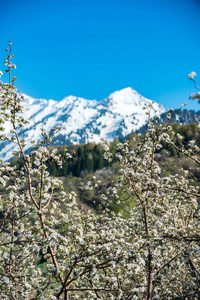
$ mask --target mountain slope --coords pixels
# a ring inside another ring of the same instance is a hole
[[[19,133],[20,137],[26,138],[26,150],[31,148],[31,140],[36,140],[40,138],[40,128],[43,127],[48,130],[60,124],[63,130],[53,140],[53,145],[74,144],[92,142],[96,143],[100,142],[101,136],[111,142],[115,136],[122,139],[132,132],[137,130],[145,124],[147,117],[143,109],[144,103],[153,104],[151,115],[160,114],[166,111],[163,106],[143,97],[133,89],[129,87],[119,91],[114,92],[110,96],[99,102],[95,100],[89,100],[79,97],[69,96],[60,101],[40,99],[35,99],[24,94],[24,99],[23,104],[25,108],[24,117],[30,121]],[[13,150],[16,150],[14,144],[10,144],[3,141],[0,145],[0,159],[9,160],[12,156]],[[6,127],[6,134],[8,134],[11,128],[9,124]]]
[[[198,111],[183,109],[185,110],[178,110],[172,113],[172,118],[169,120],[167,116],[168,114],[168,112],[164,112],[164,113],[160,115],[160,120],[158,120],[158,124],[163,124],[167,122],[170,123],[179,123],[183,125],[189,124],[193,122],[197,123],[200,122],[200,111]],[[140,133],[144,134],[146,130],[146,125],[144,125],[137,130],[136,129],[136,133]],[[128,137],[129,136],[125,137],[128,138]]]

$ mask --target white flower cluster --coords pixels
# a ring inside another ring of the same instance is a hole
[[[192,72],[188,74],[188,78],[190,79],[194,79],[195,75],[196,77],[196,72],[192,71]]]

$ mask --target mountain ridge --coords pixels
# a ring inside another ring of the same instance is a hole
[[[156,115],[166,112],[166,110],[162,105],[155,102],[144,97],[131,87],[128,87],[121,90],[113,92],[107,97],[100,101],[94,100],[90,100],[70,95],[59,101],[42,99],[36,99],[23,93],[19,93],[24,96],[23,104],[25,108],[23,115],[29,122],[19,133],[20,138],[26,138],[26,144],[25,151],[31,148],[31,140],[36,140],[40,138],[40,128],[43,127],[48,131],[53,127],[62,126],[62,130],[53,140],[53,145],[66,145],[92,142],[96,143],[100,142],[101,137],[111,142],[114,137],[122,139],[132,132],[137,130],[145,124],[147,117],[143,108],[145,102],[148,105],[152,104],[152,117]],[[8,160],[12,157],[12,153],[16,147],[8,142],[0,142],[0,158],[4,160]],[[7,124],[5,133],[8,134],[11,129],[11,124]]]

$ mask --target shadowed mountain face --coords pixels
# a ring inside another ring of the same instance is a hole
[[[179,123],[183,125],[189,124],[193,122],[197,123],[200,122],[200,111],[198,111],[183,109],[185,110],[180,110],[172,112],[172,117],[170,120],[167,118],[168,112],[164,112],[164,113],[160,115],[160,120],[158,120],[159,125],[160,124],[164,124],[165,122],[172,123]],[[136,129],[136,133],[140,133],[144,134],[146,130],[146,125],[144,125],[137,130]],[[125,137],[128,138],[128,137],[129,136]]]
[[[96,143],[100,142],[101,137],[111,142],[114,137],[122,139],[145,124],[147,117],[143,108],[144,104],[153,104],[151,111],[151,116],[163,114],[166,110],[162,105],[145,98],[132,88],[127,88],[117,91],[101,101],[91,100],[73,96],[69,96],[60,101],[40,99],[35,99],[24,94],[24,99],[23,104],[25,108],[24,117],[30,121],[19,133],[20,138],[25,138],[26,142],[26,151],[31,148],[30,140],[36,140],[40,138],[40,128],[43,127],[48,130],[58,125],[62,125],[62,130],[53,140],[54,145],[66,145],[92,142]],[[9,160],[12,156],[12,152],[17,149],[15,145],[5,142],[0,142],[0,159]],[[10,124],[6,124],[6,135],[12,129]]]

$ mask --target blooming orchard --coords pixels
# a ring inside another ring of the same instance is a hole
[[[1,194],[0,199],[0,299],[81,299],[89,300],[100,299],[118,299],[122,300],[141,299],[200,299],[200,217],[198,208],[199,182],[194,178],[188,177],[187,170],[181,169],[178,175],[163,176],[161,169],[154,156],[166,143],[175,150],[177,154],[188,157],[199,171],[200,164],[199,157],[200,151],[193,140],[185,149],[180,134],[178,137],[179,145],[174,143],[174,132],[169,124],[158,125],[157,119],[150,119],[151,105],[143,107],[147,113],[147,127],[144,136],[136,138],[136,146],[133,151],[128,143],[119,143],[116,155],[110,153],[108,141],[103,141],[105,152],[104,157],[110,161],[117,160],[120,167],[118,181],[101,196],[105,202],[114,199],[120,202],[132,197],[135,204],[127,219],[109,210],[109,206],[99,215],[77,209],[75,192],[67,194],[63,191],[62,181],[50,175],[47,170],[47,161],[62,167],[63,160],[72,157],[68,152],[64,158],[55,150],[47,147],[53,137],[61,128],[53,128],[49,133],[42,129],[42,140],[32,143],[35,150],[28,154],[24,152],[26,142],[18,137],[18,130],[27,122],[21,115],[23,108],[22,98],[17,93],[14,86],[15,77],[11,78],[11,70],[17,67],[12,63],[11,44],[10,42],[5,63],[9,77],[9,83],[0,82],[0,105],[1,141],[18,144],[18,150],[13,154],[23,159],[23,167],[18,169],[7,162],[1,162],[0,173]],[[2,133],[8,121],[13,125],[9,136]],[[96,188],[99,183],[95,181],[88,183],[88,188]],[[37,265],[38,254],[42,255],[41,264]],[[173,109],[168,118],[173,114]],[[123,198],[118,195],[123,193]]]

